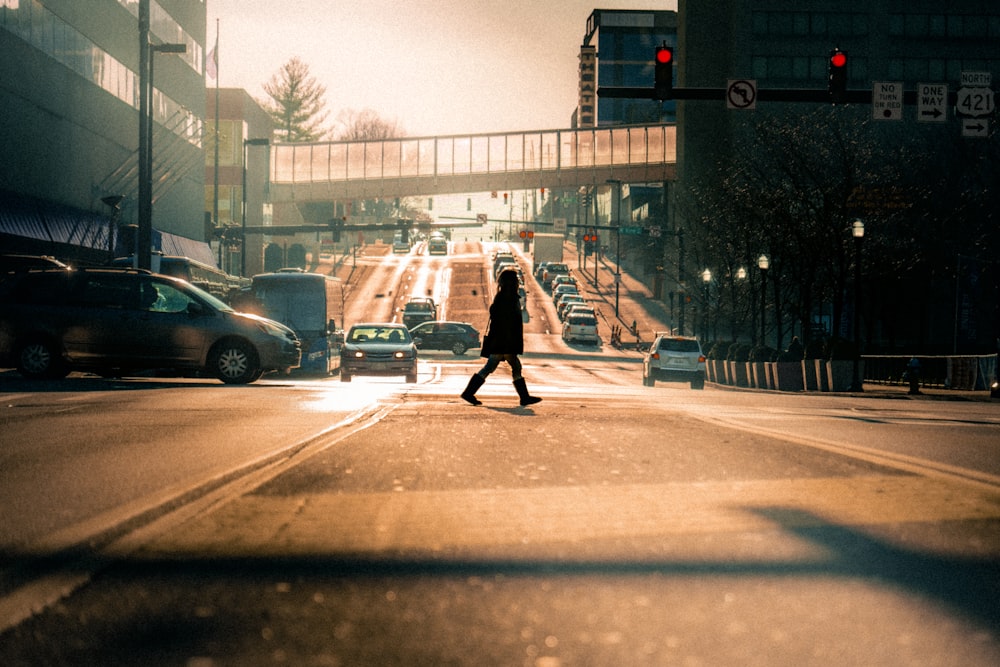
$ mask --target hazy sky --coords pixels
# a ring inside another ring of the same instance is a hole
[[[342,109],[371,109],[399,126],[409,136],[568,128],[577,97],[578,53],[592,9],[677,9],[674,0],[354,0],[208,0],[208,52],[214,44],[219,19],[219,85],[242,88],[258,99],[265,97],[261,86],[295,55],[305,62],[318,82],[326,87],[326,104],[332,121]]]

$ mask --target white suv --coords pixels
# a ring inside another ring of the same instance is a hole
[[[704,389],[706,359],[696,338],[692,337],[658,334],[643,360],[643,385],[654,386],[656,381],[680,381],[689,382],[692,389]]]

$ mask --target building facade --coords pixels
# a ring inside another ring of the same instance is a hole
[[[214,223],[211,236],[219,242],[219,265],[229,273],[239,275],[245,266],[246,275],[263,272],[262,235],[248,234],[246,260],[240,255],[242,246],[242,226],[257,227],[272,224],[272,212],[268,190],[268,168],[270,153],[268,146],[260,144],[271,139],[273,124],[270,116],[245,90],[224,88],[207,90],[207,114],[205,186],[205,212]]]
[[[814,324],[831,336],[849,338],[865,352],[932,350],[937,353],[992,351],[1000,334],[998,305],[997,168],[995,113],[977,120],[984,133],[970,138],[953,99],[965,73],[984,73],[995,89],[1000,71],[1000,4],[989,0],[843,0],[835,4],[813,0],[679,0],[675,87],[725,89],[730,80],[755,80],[757,90],[827,90],[829,53],[836,47],[848,53],[847,90],[872,93],[875,82],[891,82],[913,96],[923,84],[945,85],[953,97],[933,122],[918,116],[916,104],[904,104],[897,116],[877,115],[868,103],[790,102],[758,101],[754,110],[728,109],[724,99],[678,101],[678,179],[671,187],[671,228],[686,231],[688,274],[677,278],[678,292],[699,284],[696,271],[727,260],[744,262],[752,284],[761,284],[753,255],[772,252],[764,314],[765,333],[752,339],[781,348],[794,335],[809,336]],[[725,210],[702,206],[691,193],[721,190],[720,179],[740,165],[752,165],[759,175],[744,208],[727,212],[745,225],[738,237],[750,245],[741,257],[719,257],[719,230],[698,241],[698,231]],[[794,252],[790,235],[807,228],[831,241]],[[852,243],[849,230],[857,219],[867,226],[863,242]],[[812,290],[808,282],[826,271],[827,291]],[[676,264],[684,254],[675,248],[664,261]],[[784,135],[768,131],[768,126],[790,128]],[[817,170],[807,184],[804,166]],[[755,296],[757,288],[734,286]],[[794,133],[795,141],[775,147]],[[714,314],[715,302],[702,305]],[[834,156],[824,164],[817,156]]]
[[[0,155],[5,156],[0,175],[5,246],[19,251],[57,253],[96,263],[109,247],[127,245],[119,231],[137,223],[139,118],[139,2],[132,0],[0,0],[0,109]],[[196,254],[205,259],[204,197],[205,41],[206,8],[204,0],[150,0],[150,41],[154,44],[184,44],[184,53],[153,53],[152,221],[155,247],[168,238],[164,251]],[[91,230],[80,235],[81,226]]]

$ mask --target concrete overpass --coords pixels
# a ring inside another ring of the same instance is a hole
[[[555,189],[602,185],[610,178],[629,183],[662,182],[676,178],[676,128],[673,123],[592,128],[391,139],[370,141],[275,144],[271,147],[270,176],[270,199],[279,209],[290,203],[340,201],[512,190],[543,187]]]

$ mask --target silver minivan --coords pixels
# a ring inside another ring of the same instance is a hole
[[[224,302],[182,280],[141,270],[107,268],[45,271],[12,274],[0,282],[0,366],[14,366],[27,378],[61,378],[73,370],[83,370],[109,376],[118,376],[139,370],[170,369],[183,373],[195,371],[231,384],[251,383],[270,371],[286,372],[300,364],[300,344],[294,332],[283,324],[255,315],[236,312]]]

